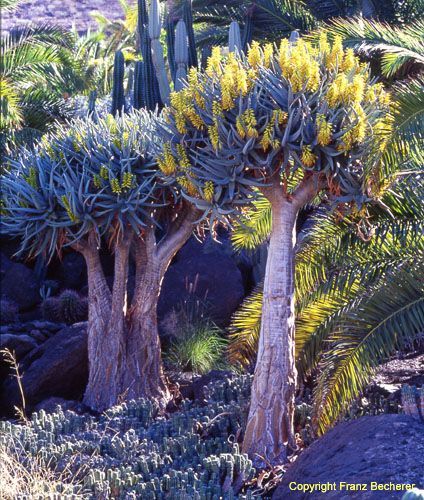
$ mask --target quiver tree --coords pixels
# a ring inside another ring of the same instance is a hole
[[[60,128],[33,152],[23,151],[18,158],[9,162],[9,170],[2,179],[3,192],[2,207],[4,228],[11,234],[22,237],[21,251],[27,250],[31,256],[42,252],[51,256],[68,245],[83,255],[87,265],[89,293],[88,348],[89,354],[89,380],[83,401],[92,408],[101,411],[124,398],[148,397],[164,407],[169,399],[169,392],[164,378],[157,327],[156,308],[162,279],[171,259],[191,234],[197,210],[180,197],[172,182],[162,183],[157,163],[149,150],[155,138],[147,131],[153,117],[146,112],[137,112],[122,118],[101,120],[96,124],[90,121],[77,121],[67,128]],[[114,252],[114,278],[112,290],[107,284],[98,251],[105,242]],[[127,302],[128,263],[131,246],[135,248],[136,268],[136,284],[131,304]]]
[[[319,196],[327,198],[341,214],[349,210],[360,210],[362,205],[378,196],[383,165],[379,151],[384,146],[390,127],[390,99],[380,84],[371,81],[367,67],[359,62],[351,50],[343,51],[341,39],[337,39],[331,47],[323,36],[317,48],[300,39],[293,46],[285,39],[277,52],[270,43],[262,48],[254,41],[246,56],[239,58],[234,54],[222,58],[218,48],[214,48],[205,75],[191,70],[186,87],[178,93],[171,94],[171,105],[164,110],[167,126],[163,127],[164,147],[159,159],[160,169],[184,188],[186,198],[201,208],[213,227],[215,222],[237,215],[259,190],[270,202],[272,213],[272,227],[264,286],[261,331],[248,420],[243,447],[252,458],[262,457],[272,463],[285,459],[288,447],[295,448],[293,428],[294,395],[296,382],[294,329],[294,249],[296,242],[295,225],[299,209]],[[373,154],[374,161],[363,162],[364,156]]]

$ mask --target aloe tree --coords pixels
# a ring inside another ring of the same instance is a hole
[[[156,140],[148,130],[153,117],[145,111],[114,120],[111,116],[95,124],[89,120],[72,122],[72,127],[61,128],[32,152],[24,151],[14,160],[10,160],[10,170],[2,177],[2,221],[6,232],[22,238],[21,252],[25,250],[32,256],[42,252],[50,256],[68,246],[83,254],[87,266],[89,293],[88,345],[89,379],[83,402],[100,412],[124,398],[145,397],[155,401],[163,408],[169,399],[169,392],[163,374],[156,316],[156,308],[162,280],[169,262],[191,234],[197,210],[180,198],[179,191],[172,182],[163,182],[150,148]],[[107,244],[114,254],[114,279],[112,289],[107,284],[100,260],[99,248]],[[131,246],[135,248],[136,271],[135,288],[130,304],[127,295],[128,265]]]
[[[185,196],[205,212],[212,229],[218,220],[227,221],[250,202],[254,187],[269,201],[273,217],[264,288],[261,333],[250,408],[243,449],[254,458],[258,455],[272,462],[285,458],[287,445],[294,448],[293,417],[296,370],[295,366],[294,249],[296,240],[295,225],[299,210],[318,196],[327,198],[342,216],[379,196],[381,177],[384,165],[378,154],[375,161],[363,162],[364,155],[374,156],[374,151],[382,149],[390,129],[390,98],[379,83],[370,80],[368,69],[355,58],[352,51],[343,52],[341,39],[330,46],[323,35],[318,48],[314,47],[300,39],[290,47],[288,40],[282,40],[279,52],[275,53],[272,44],[261,47],[254,42],[246,58],[239,59],[233,52],[223,62],[218,48],[214,49],[204,76],[191,69],[186,89],[171,95],[171,104],[164,112],[168,126],[163,128],[164,150],[160,155],[159,164],[164,173],[178,181],[185,191]]]
[[[321,207],[313,217],[311,227],[299,235],[296,250],[296,361],[301,380],[313,373],[318,374],[315,386],[315,419],[320,431],[326,430],[359,394],[368,382],[375,367],[398,350],[414,346],[414,341],[422,338],[424,329],[424,287],[421,278],[424,259],[424,210],[423,195],[424,191],[423,156],[410,159],[406,166],[408,170],[414,168],[413,172],[394,182],[382,197],[383,207],[369,207],[368,211],[341,219],[327,208]],[[258,286],[234,315],[230,329],[229,359],[235,364],[246,368],[253,363],[257,355],[262,309],[262,284]],[[260,199],[244,222],[236,227],[233,237],[236,248],[255,249],[270,237],[271,226],[271,209],[266,199]]]

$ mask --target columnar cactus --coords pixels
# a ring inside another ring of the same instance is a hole
[[[232,52],[238,51],[238,53],[241,53],[242,49],[241,37],[240,33],[240,29],[237,21],[233,21],[230,25],[229,32],[229,51]]]
[[[125,104],[124,90],[124,86],[123,82],[125,69],[124,58],[122,51],[116,51],[114,62],[113,79],[112,102],[112,107],[111,111],[112,115],[119,114],[123,112]]]
[[[188,65],[191,69],[191,67],[198,68],[198,64],[197,53],[195,43],[194,30],[193,25],[192,4],[192,0],[184,0],[183,7],[183,20],[185,24],[186,29],[188,38]]]
[[[176,76],[175,47],[175,33],[176,23],[168,15],[166,23],[166,38],[167,50],[168,64],[169,64],[172,81],[175,82]]]
[[[188,53],[187,38],[186,26],[184,21],[179,21],[176,28],[175,45],[175,61],[176,65],[175,90],[178,91],[183,88],[183,83],[187,78]]]
[[[152,56],[158,80],[161,99],[163,103],[168,103],[169,99],[170,89],[168,80],[168,76],[166,71],[162,46],[160,41],[161,29],[161,16],[159,0],[152,0],[150,5],[149,22],[148,26],[149,34],[151,40]]]

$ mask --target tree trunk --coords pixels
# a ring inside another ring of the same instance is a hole
[[[307,181],[292,196],[284,197],[280,181],[274,182],[273,186],[262,189],[263,194],[270,200],[272,208],[272,229],[269,246],[263,294],[262,318],[258,354],[252,389],[250,408],[243,446],[243,451],[249,455],[256,465],[263,466],[267,461],[274,465],[285,461],[291,449],[296,447],[293,425],[295,391],[296,386],[295,345],[295,264],[296,221],[299,208],[313,197],[314,189],[313,181]]]
[[[157,325],[157,306],[162,281],[166,270],[172,258],[189,237],[193,229],[193,222],[198,214],[194,211],[182,215],[162,244],[156,245],[155,227],[146,228],[143,239],[129,231],[123,239],[116,244],[115,249],[114,283],[112,293],[108,288],[101,265],[96,241],[94,233],[90,235],[88,244],[79,249],[84,255],[87,265],[89,288],[88,353],[89,363],[89,379],[83,401],[88,406],[98,411],[102,411],[124,400],[143,397],[155,402],[160,408],[164,408],[171,398],[165,379],[161,356],[161,348]],[[127,288],[129,251],[133,241],[136,247],[136,288],[131,308],[127,311]]]

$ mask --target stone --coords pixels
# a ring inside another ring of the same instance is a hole
[[[29,411],[46,398],[55,396],[67,399],[78,400],[83,394],[88,378],[87,327],[87,322],[77,323],[58,332],[22,360],[23,375],[21,380],[28,410]],[[13,406],[21,406],[21,400],[16,380],[10,376],[3,384],[3,389],[0,395],[0,407],[9,415],[13,414]]]
[[[424,425],[405,414],[385,414],[378,416],[368,416],[338,424],[323,436],[312,443],[288,468],[274,494],[271,500],[400,500],[405,491],[377,489],[372,490],[372,483],[383,485],[410,484],[421,485],[424,450]],[[296,485],[306,484],[335,484],[335,488],[327,491],[303,491],[296,489]],[[354,485],[365,485],[365,490],[359,490],[359,486],[353,486],[355,491],[340,487],[342,482]]]
[[[228,325],[232,314],[238,307],[243,299],[245,292],[241,273],[233,259],[226,253],[224,249],[214,248],[213,251],[207,252],[188,251],[183,249],[183,254],[177,258],[176,263],[170,266],[165,275],[158,306],[158,316],[160,321],[173,311],[178,309],[184,302],[193,302],[200,301],[206,313],[218,326],[223,327]],[[196,248],[195,242],[190,244]]]
[[[51,397],[44,400],[38,404],[34,407],[34,411],[38,411],[43,410],[47,413],[52,413],[56,412],[58,404],[63,411],[72,411],[78,414],[82,414],[91,412],[90,408],[85,405],[79,401],[73,400],[69,400],[59,397]]]
[[[79,290],[87,283],[87,271],[85,262],[84,258],[81,254],[76,252],[71,252],[73,253],[68,253],[63,257],[62,268],[61,267],[62,286],[64,289],[68,289]]]
[[[0,351],[7,349],[15,356],[17,363],[29,352],[36,348],[38,345],[34,339],[27,335],[8,333],[2,333],[0,336]],[[8,375],[15,373],[10,363],[5,360],[4,355],[0,354],[0,385]]]
[[[14,261],[6,270],[0,284],[2,293],[5,299],[14,301],[20,310],[18,311],[25,311],[32,308],[41,302],[40,292],[40,283],[34,272],[23,264]]]
[[[48,337],[39,330],[38,329],[34,329],[29,332],[29,336],[35,340],[39,343],[42,343],[46,341]]]

